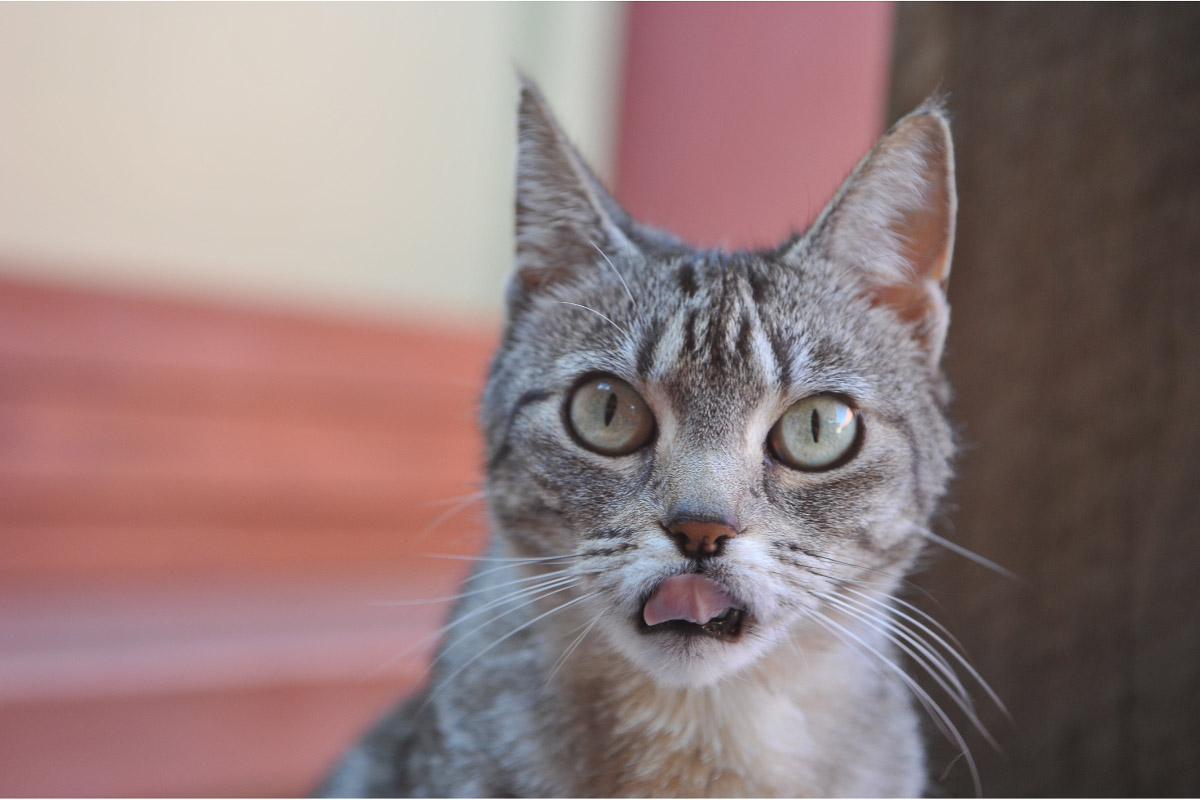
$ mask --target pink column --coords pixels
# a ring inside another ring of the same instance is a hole
[[[634,3],[631,8],[618,157],[616,194],[635,217],[670,230],[697,244],[731,246],[773,245],[793,230],[804,229],[884,128],[893,12],[892,3]]]

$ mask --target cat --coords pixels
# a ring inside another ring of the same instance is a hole
[[[916,796],[927,786],[916,696],[943,728],[947,717],[898,665],[905,653],[962,703],[965,696],[937,624],[894,595],[931,537],[928,526],[950,479],[954,439],[946,411],[950,392],[939,365],[949,317],[946,295],[957,205],[951,137],[944,107],[931,100],[897,122],[861,161],[806,233],[762,251],[699,250],[632,219],[607,193],[565,137],[535,85],[523,81],[519,107],[515,267],[507,291],[507,317],[481,403],[492,536],[451,616],[427,686],[385,718],[345,755],[321,789],[327,795],[476,796]]]

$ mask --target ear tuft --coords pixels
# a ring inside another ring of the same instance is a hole
[[[950,272],[957,204],[954,176],[953,148],[946,113],[939,102],[929,101],[896,123],[856,168],[814,226],[817,243],[833,261],[855,267],[869,299],[892,310],[899,318],[912,325],[934,364],[939,360],[949,318],[945,292]]]

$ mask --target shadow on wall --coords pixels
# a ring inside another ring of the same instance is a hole
[[[1195,591],[1200,569],[1200,423],[1194,411],[1200,400],[1200,149],[1200,15],[1195,6],[986,6],[905,4],[899,8],[891,115],[896,116],[937,86],[950,92],[959,167],[960,221],[950,296],[954,317],[947,356],[964,443],[950,537],[1016,571],[1027,583],[1010,583],[946,556],[922,582],[938,595],[951,628],[1012,710],[1015,725],[997,722],[1007,759],[978,748],[986,793],[1001,796],[1075,795],[1188,796],[1200,791],[1200,595]],[[944,785],[951,794],[971,792],[963,769]]]

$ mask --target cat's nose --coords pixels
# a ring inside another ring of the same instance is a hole
[[[738,533],[733,526],[724,521],[705,520],[682,517],[678,517],[671,520],[664,526],[683,554],[689,557],[699,559],[721,554],[727,540],[734,538]]]

